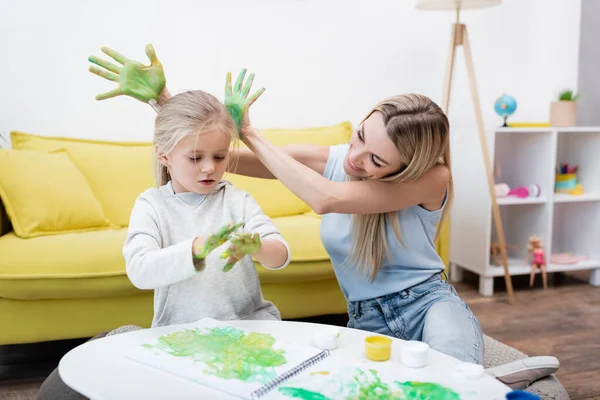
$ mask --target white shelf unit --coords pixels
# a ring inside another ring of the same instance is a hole
[[[490,157],[495,173],[495,183],[506,183],[512,188],[538,183],[541,189],[540,197],[522,199],[514,197],[497,198],[506,242],[519,248],[507,248],[510,275],[530,275],[531,267],[525,261],[528,237],[534,235],[541,236],[546,253],[547,272],[557,272],[590,269],[590,285],[600,286],[600,127],[498,128],[489,132],[487,137]],[[452,165],[455,193],[450,219],[450,280],[461,281],[463,269],[479,274],[479,292],[485,296],[492,296],[494,277],[504,276],[504,267],[494,265],[490,252],[490,245],[497,239],[482,152],[477,134],[467,138],[463,135],[452,138]],[[578,178],[584,189],[584,195],[578,196],[554,193],[555,167],[561,163],[579,165]],[[587,256],[586,260],[573,264],[550,264],[550,254],[571,252],[576,256]]]

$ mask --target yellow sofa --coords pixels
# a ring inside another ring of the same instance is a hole
[[[0,150],[0,327],[0,345],[86,337],[127,324],[150,326],[153,312],[153,292],[136,289],[128,280],[121,251],[126,234],[130,211],[135,199],[143,190],[154,185],[151,159],[152,149],[150,143],[112,142],[40,136],[21,132],[11,132],[12,150]],[[319,236],[320,217],[276,180],[262,180],[229,174],[225,177],[236,186],[251,193],[289,241],[292,253],[292,263],[283,271],[270,271],[257,266],[265,298],[274,302],[285,319],[340,313],[346,313],[346,304]],[[265,129],[264,134],[277,145],[296,143],[336,144],[348,141],[352,130],[351,123],[345,122],[338,125],[306,129]]]

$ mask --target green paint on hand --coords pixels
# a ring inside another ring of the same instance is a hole
[[[283,350],[273,349],[276,339],[269,334],[258,333],[254,332],[249,333],[233,327],[224,327],[222,328],[214,328],[204,331],[197,329],[178,331],[159,337],[157,345],[145,345],[144,348],[155,348],[166,352],[176,357],[188,357],[195,361],[202,362],[208,367],[204,373],[226,379],[234,379],[249,382],[257,382],[264,384],[276,377],[275,367],[283,365],[287,362]]]
[[[238,223],[236,224],[229,224],[224,226],[216,233],[209,236],[205,241],[203,250],[196,249],[197,253],[195,257],[200,259],[204,259],[215,249],[229,240],[234,231],[243,225],[243,223]]]
[[[222,259],[228,259],[228,261],[223,268],[224,273],[231,270],[236,263],[246,255],[251,255],[257,253],[262,246],[259,234],[255,233],[254,235],[248,234],[239,234],[230,239],[231,245],[228,249],[225,250],[221,256]]]
[[[302,399],[305,400],[330,400],[329,398],[319,393],[300,388],[293,388],[288,387],[284,388],[279,388],[278,390],[281,394],[289,397]]]
[[[262,88],[249,97],[248,96],[255,75],[253,73],[249,75],[249,77],[242,90],[242,84],[247,70],[245,68],[240,72],[232,91],[231,80],[231,73],[227,74],[226,78],[225,97],[224,104],[236,124],[240,138],[242,137],[241,132],[244,122],[244,118],[247,114],[249,108],[266,89]]]
[[[103,70],[94,66],[90,66],[89,71],[104,78],[119,83],[118,87],[107,92],[96,96],[96,100],[102,100],[122,95],[126,95],[146,103],[151,100],[157,100],[162,90],[166,84],[166,80],[163,67],[161,63],[158,59],[152,45],[148,44],[146,47],[146,54],[150,61],[150,65],[144,65],[138,61],[132,60],[107,47],[103,47],[101,50],[123,66],[119,66],[107,61],[94,56],[88,57],[88,61],[106,70]]]

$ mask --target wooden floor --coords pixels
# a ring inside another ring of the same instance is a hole
[[[587,282],[587,272],[564,275],[558,274],[551,277],[549,290],[542,290],[539,280],[533,290],[528,287],[527,277],[513,277],[517,305],[508,305],[502,277],[496,280],[495,295],[489,299],[478,295],[476,277],[465,273],[465,283],[455,284],[460,295],[469,305],[479,320],[486,334],[531,356],[540,355],[554,355],[562,362],[557,376],[573,400],[600,400],[600,288],[591,288]],[[0,400],[33,400],[45,376],[58,361],[63,353],[80,342],[78,341],[11,347],[7,350],[0,347]],[[316,319],[320,322],[345,325],[346,315]],[[47,353],[39,361],[31,360],[31,353]],[[25,361],[19,362],[17,353],[24,354]]]

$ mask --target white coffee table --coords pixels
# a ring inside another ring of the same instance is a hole
[[[140,344],[140,332],[129,332],[87,342],[68,352],[59,362],[59,374],[66,384],[83,395],[94,400],[138,399],[230,399],[234,397],[182,378],[149,367],[124,357],[125,350]],[[372,362],[366,358],[364,348],[364,339],[373,333],[354,329],[340,328],[341,332],[338,348],[332,351],[332,356],[344,357],[351,361],[358,361],[374,365],[379,369],[393,369],[401,380],[408,376],[414,377],[418,374],[425,376],[447,376],[455,373],[454,368],[462,362],[431,349],[428,365],[417,370],[404,366],[400,360],[400,351],[404,341],[394,338],[392,344],[392,354],[390,360],[382,362]],[[313,345],[313,333],[325,326],[318,324],[295,322],[265,321],[226,321],[230,325],[258,332],[270,333],[278,340],[295,342],[301,344]],[[462,378],[465,386],[484,388],[488,399],[503,400],[511,389],[492,377],[486,375],[476,380]],[[153,328],[159,333],[172,331],[172,327]]]

